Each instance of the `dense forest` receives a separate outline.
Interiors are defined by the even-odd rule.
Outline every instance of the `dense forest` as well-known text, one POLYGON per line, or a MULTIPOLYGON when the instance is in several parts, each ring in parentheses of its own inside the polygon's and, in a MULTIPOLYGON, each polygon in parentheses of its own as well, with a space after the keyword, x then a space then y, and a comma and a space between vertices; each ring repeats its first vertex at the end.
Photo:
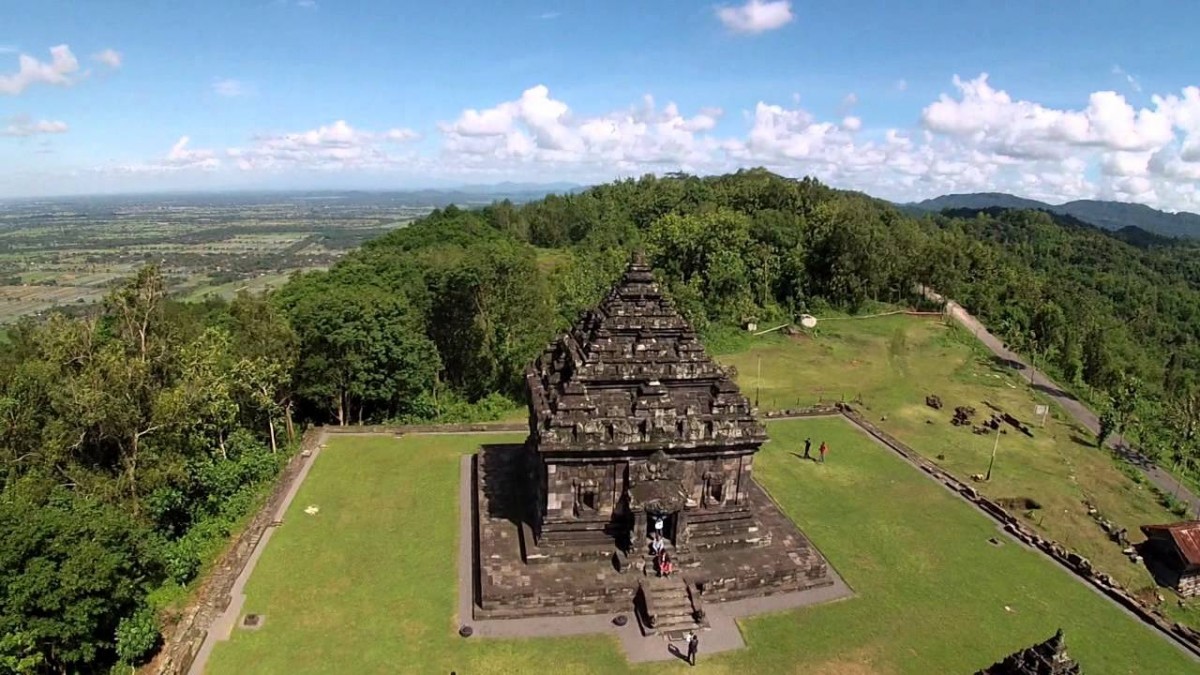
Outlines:
POLYGON ((907 217, 884 201, 754 169, 720 177, 648 176, 517 206, 507 201, 470 211, 451 206, 366 244, 326 271, 299 274, 274 294, 183 305, 166 297, 161 272, 151 266, 110 294, 99 313, 19 324, 0 354, 0 672, 105 671, 118 662, 136 664, 155 651, 161 626, 199 572, 260 500, 304 425, 490 418, 520 403, 523 368, 547 341, 608 288, 635 249, 643 249, 681 308, 701 332, 753 318, 763 322, 792 320, 798 313, 855 312, 875 303, 918 304, 923 284, 959 301, 1024 353, 1102 408, 1107 433, 1124 433, 1181 471, 1193 471, 1200 402, 1200 348, 1194 328, 1200 320, 1200 263, 1189 244, 1170 242, 1138 247, 1076 221, 1037 211, 1000 211, 907 217))

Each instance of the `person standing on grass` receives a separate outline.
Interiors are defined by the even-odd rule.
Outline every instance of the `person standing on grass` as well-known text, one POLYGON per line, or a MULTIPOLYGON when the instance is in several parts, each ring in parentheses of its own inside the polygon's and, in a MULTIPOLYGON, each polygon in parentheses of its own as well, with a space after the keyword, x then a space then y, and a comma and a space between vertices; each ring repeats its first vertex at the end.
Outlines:
POLYGON ((804 459, 811 459, 810 451, 811 451, 811 437, 805 439, 804 446, 804 459))
POLYGON ((826 442, 822 441, 822 442, 819 448, 820 463, 824 463, 828 447, 826 442))
POLYGON ((698 650, 699 640, 697 632, 693 632, 689 635, 688 644, 688 648, 687 652, 688 662, 690 666, 695 666, 698 650))

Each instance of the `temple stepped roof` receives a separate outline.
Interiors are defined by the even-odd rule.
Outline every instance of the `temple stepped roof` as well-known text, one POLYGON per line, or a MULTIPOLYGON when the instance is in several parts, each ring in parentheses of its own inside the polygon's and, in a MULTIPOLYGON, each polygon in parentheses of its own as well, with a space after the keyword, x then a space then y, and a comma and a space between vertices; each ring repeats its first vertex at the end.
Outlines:
POLYGON ((756 446, 765 441, 765 429, 756 419, 749 403, 726 373, 708 355, 689 324, 662 293, 649 268, 639 259, 632 261, 621 280, 598 307, 583 314, 578 323, 546 348, 526 372, 531 411, 531 432, 542 450, 602 450, 617 447, 691 447, 721 445, 756 446))

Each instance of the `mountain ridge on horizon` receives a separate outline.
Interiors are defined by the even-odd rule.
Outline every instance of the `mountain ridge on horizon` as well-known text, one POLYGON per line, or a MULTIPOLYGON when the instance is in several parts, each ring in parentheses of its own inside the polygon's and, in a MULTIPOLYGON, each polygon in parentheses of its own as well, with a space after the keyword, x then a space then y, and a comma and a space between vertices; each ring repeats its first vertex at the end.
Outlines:
POLYGON ((1042 210, 1061 215, 1067 215, 1107 231, 1119 231, 1127 227, 1134 227, 1153 234, 1169 237, 1200 238, 1200 214, 1183 211, 1171 213, 1142 204, 1092 199, 1075 200, 1054 204, 999 192, 981 192, 977 193, 957 193, 940 196, 916 202, 898 203, 898 207, 910 213, 935 213, 957 209, 981 210, 994 208, 1042 210))

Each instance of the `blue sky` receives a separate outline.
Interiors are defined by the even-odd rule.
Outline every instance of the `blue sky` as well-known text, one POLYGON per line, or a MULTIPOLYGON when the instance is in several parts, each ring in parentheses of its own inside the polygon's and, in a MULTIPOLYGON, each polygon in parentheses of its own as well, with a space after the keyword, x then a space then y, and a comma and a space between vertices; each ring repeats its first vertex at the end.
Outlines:
POLYGON ((588 182, 679 169, 708 174, 756 164, 903 201, 952 191, 1003 190, 1056 201, 1082 197, 1122 198, 1170 209, 1200 210, 1200 60, 1194 47, 1200 2, 837 2, 509 2, 504 4, 256 0, 231 2, 0 2, 0 197, 168 189, 398 187, 519 180, 588 182))

